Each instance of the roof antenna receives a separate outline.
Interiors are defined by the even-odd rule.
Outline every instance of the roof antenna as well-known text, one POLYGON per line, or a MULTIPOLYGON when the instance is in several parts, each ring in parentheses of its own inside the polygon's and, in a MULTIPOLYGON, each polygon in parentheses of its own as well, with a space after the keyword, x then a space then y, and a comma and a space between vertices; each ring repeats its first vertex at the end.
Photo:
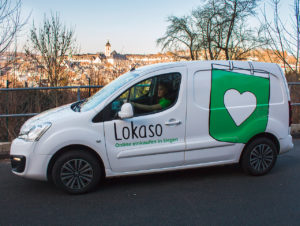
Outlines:
POLYGON ((229 61, 229 70, 232 71, 234 67, 233 64, 233 62, 231 61, 229 61))
POLYGON ((254 75, 254 67, 252 63, 253 62, 248 61, 250 62, 248 62, 250 67, 250 71, 251 75, 254 75))

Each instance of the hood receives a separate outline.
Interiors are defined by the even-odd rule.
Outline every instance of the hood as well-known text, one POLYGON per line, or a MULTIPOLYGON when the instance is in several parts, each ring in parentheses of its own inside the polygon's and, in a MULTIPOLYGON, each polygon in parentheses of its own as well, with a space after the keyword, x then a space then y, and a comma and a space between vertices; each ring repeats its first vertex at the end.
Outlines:
POLYGON ((71 104, 67 104, 69 105, 64 105, 56 108, 50 109, 39 114, 27 120, 23 126, 22 126, 21 130, 25 129, 25 127, 30 127, 33 125, 44 122, 50 122, 52 123, 58 120, 64 119, 64 118, 68 117, 68 118, 75 113, 71 108, 71 104))

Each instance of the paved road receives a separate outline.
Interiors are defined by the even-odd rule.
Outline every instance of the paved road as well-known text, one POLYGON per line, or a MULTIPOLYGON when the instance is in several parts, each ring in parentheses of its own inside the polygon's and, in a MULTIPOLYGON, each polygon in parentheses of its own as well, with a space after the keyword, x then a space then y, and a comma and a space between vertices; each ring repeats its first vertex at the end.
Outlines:
POLYGON ((8 162, 0 162, 0 225, 273 225, 299 225, 300 219, 300 140, 293 140, 296 146, 293 151, 279 157, 276 166, 268 175, 261 177, 253 177, 245 175, 237 165, 183 171, 142 176, 116 178, 107 180, 97 191, 86 195, 74 196, 68 195, 58 190, 50 183, 27 180, 10 174, 10 166, 8 162))

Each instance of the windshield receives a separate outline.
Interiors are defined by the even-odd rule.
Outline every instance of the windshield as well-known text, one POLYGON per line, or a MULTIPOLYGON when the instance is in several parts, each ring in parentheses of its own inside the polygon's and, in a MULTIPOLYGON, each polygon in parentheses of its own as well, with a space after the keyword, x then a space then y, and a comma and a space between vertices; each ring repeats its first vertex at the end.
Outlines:
POLYGON ((108 97, 111 95, 121 87, 132 80, 138 76, 139 75, 131 72, 128 72, 119 77, 118 78, 107 85, 95 94, 89 98, 84 102, 81 104, 81 108, 80 111, 84 111, 82 112, 88 111, 94 108, 102 102, 108 97))

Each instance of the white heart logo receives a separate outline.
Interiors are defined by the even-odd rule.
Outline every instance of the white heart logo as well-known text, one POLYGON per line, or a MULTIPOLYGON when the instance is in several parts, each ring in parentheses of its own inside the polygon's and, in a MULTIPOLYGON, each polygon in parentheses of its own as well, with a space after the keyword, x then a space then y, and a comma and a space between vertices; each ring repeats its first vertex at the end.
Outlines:
POLYGON ((224 96, 224 103, 227 110, 237 126, 239 126, 253 113, 256 108, 257 103, 256 98, 254 94, 250 92, 245 92, 241 94, 236 90, 234 89, 229 89, 231 90, 227 90, 224 96))

